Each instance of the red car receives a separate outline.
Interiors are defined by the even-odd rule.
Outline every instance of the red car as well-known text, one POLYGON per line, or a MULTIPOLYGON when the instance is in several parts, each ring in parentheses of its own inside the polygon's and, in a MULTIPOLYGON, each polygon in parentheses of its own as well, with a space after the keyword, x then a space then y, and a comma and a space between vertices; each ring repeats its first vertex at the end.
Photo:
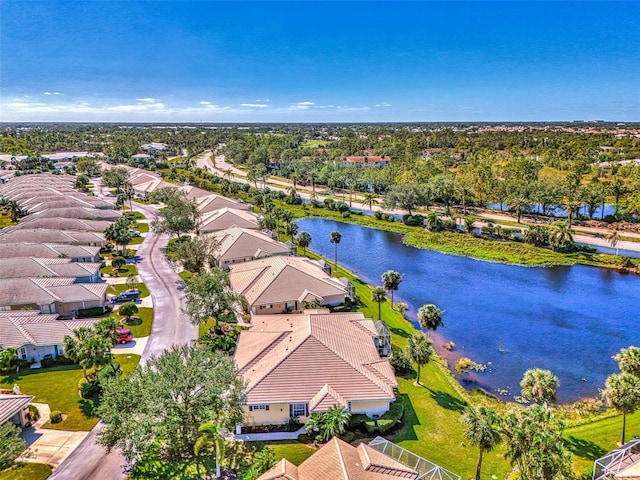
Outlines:
POLYGON ((130 329, 118 329, 116 332, 116 336, 118 343, 124 344, 129 342, 133 340, 133 335, 130 329))

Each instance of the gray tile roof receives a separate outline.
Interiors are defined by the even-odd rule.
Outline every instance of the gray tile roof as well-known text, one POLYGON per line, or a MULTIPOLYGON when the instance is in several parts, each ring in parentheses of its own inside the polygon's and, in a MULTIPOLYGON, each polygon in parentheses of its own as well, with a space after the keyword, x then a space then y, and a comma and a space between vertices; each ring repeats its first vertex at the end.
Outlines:
POLYGON ((94 275, 100 270, 100 263, 85 263, 73 262, 67 258, 7 258, 5 259, 0 259, 0 279, 13 278, 44 277, 85 277, 94 275))
POLYGON ((1 425, 29 404, 34 397, 32 396, 24 395, 0 394, 0 423, 1 425))
POLYGON ((78 245, 71 245, 44 243, 33 243, 29 242, 15 243, 4 243, 0 242, 0 259, 7 258, 22 258, 26 257, 41 258, 59 258, 65 256, 73 260, 80 258, 99 258, 100 247, 94 247, 78 245))
POLYGON ((27 228, 7 232, 0 230, 0 242, 5 243, 13 243, 28 242, 79 245, 94 245, 103 246, 105 243, 105 238, 102 233, 83 231, 66 231, 58 229, 28 229, 27 228))

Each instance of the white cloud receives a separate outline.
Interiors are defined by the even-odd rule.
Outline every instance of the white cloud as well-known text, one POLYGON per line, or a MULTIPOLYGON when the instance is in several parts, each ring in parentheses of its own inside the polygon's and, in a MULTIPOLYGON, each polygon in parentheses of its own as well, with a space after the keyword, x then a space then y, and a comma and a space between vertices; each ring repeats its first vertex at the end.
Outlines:
POLYGON ((48 96, 52 95, 52 93, 47 91, 48 92, 44 92, 44 95, 48 96))
POLYGON ((391 107, 392 105, 388 103, 379 103, 374 105, 376 106, 374 107, 391 107))
POLYGON ((200 101, 199 104, 202 105, 211 105, 211 102, 207 101, 200 101))
POLYGON ((62 93, 57 91, 53 92, 53 95, 62 95, 62 93))
POLYGON ((155 110, 161 110, 165 108, 165 104, 153 101, 155 103, 142 103, 127 105, 120 105, 106 108, 107 111, 120 112, 145 112, 155 110))
POLYGON ((265 108, 270 106, 265 104, 249 103, 244 103, 240 105, 241 107, 258 108, 265 108))
POLYGON ((297 105, 305 105, 310 106, 315 105, 315 102, 312 102, 307 101, 303 102, 298 102, 297 105))
POLYGON ((156 102, 156 99, 151 97, 147 97, 143 98, 137 98, 135 99, 139 102, 154 103, 156 102))

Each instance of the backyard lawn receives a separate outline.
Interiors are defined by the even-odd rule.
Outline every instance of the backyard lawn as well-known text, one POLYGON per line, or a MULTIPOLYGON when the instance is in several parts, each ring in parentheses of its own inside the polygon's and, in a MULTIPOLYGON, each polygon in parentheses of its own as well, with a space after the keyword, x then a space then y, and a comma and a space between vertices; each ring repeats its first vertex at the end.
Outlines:
MULTIPOLYGON (((109 294, 117 295, 126 291, 128 288, 126 284, 117 284, 112 286, 108 290, 109 294)), ((134 283, 134 288, 139 290, 140 294, 140 298, 148 297, 150 293, 148 289, 144 283, 134 283)))
POLYGON ((50 476, 52 472, 52 469, 49 465, 40 463, 20 463, 0 472, 0 480, 43 480, 50 476))
MULTIPOLYGON (((78 381, 83 378, 82 368, 77 365, 70 365, 34 370, 21 370, 18 374, 0 377, 0 388, 11 390, 16 383, 24 394, 34 395, 34 402, 41 403, 48 403, 52 411, 58 410, 68 417, 61 422, 56 424, 47 424, 46 428, 77 431, 88 431, 97 423, 98 418, 93 415, 95 405, 93 401, 81 398, 78 394, 78 381)), ((137 365, 140 357, 136 355, 116 355, 116 359, 120 364, 125 374, 131 373, 137 365)))
POLYGON ((134 275, 138 275, 138 272, 136 266, 132 264, 125 264, 119 269, 114 269, 111 265, 107 265, 100 269, 100 273, 111 276, 116 277, 127 277, 131 274, 134 275))

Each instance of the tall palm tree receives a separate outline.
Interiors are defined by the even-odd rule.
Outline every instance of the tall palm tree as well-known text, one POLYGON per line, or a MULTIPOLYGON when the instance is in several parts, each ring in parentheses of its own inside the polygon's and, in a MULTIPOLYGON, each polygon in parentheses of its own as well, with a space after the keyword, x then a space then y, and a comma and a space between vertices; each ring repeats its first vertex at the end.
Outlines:
POLYGON ((5 207, 8 212, 12 222, 17 222, 21 217, 25 216, 25 212, 20 206, 16 200, 10 200, 5 203, 5 207))
POLYGON ((381 305, 387 298, 386 291, 383 287, 379 286, 373 288, 371 292, 371 297, 372 301, 378 302, 378 317, 381 321, 381 305))
POLYGON ((223 429, 218 425, 212 422, 208 422, 201 425, 198 429, 199 432, 203 433, 196 441, 194 445, 194 452, 197 457, 205 446, 213 445, 215 448, 215 457, 216 467, 215 478, 221 478, 220 461, 221 455, 224 448, 224 439, 222 435, 223 429))
POLYGON ((381 278, 383 283, 383 286, 386 290, 391 292, 391 305, 393 310, 394 298, 394 291, 398 290, 400 284, 402 280, 402 276, 398 271, 388 270, 382 274, 381 278))
POLYGON ((373 192, 365 192, 363 195, 364 203, 368 205, 369 206, 369 210, 372 210, 372 205, 373 203, 377 203, 377 199, 376 201, 377 195, 373 192))
POLYGON ((420 385, 420 376, 421 366, 427 364, 430 360, 432 352, 432 344, 430 340, 425 337, 423 333, 417 333, 408 338, 406 348, 406 353, 410 360, 417 364, 417 378, 416 383, 420 385))
POLYGON ((640 379, 629 373, 612 374, 606 380, 605 385, 604 396, 608 404, 620 412, 623 416, 621 440, 621 444, 625 444, 626 422, 626 415, 634 413, 640 406, 640 379))
POLYGON ((432 304, 426 304, 419 308, 418 313, 418 319, 419 323, 422 328, 427 330, 430 339, 431 331, 436 331, 439 327, 443 326, 442 316, 446 311, 439 309, 436 305, 432 304))
POLYGON ((323 414, 320 427, 320 435, 322 439, 326 441, 337 435, 341 435, 345 430, 349 423, 352 414, 345 408, 337 405, 332 405, 328 411, 323 414))
POLYGON ((618 243, 621 239, 621 235, 619 231, 615 228, 614 230, 608 233, 605 238, 608 241, 612 248, 616 248, 616 255, 620 254, 619 253, 619 248, 616 247, 618 243))
POLYGON ((305 231, 304 231, 302 232, 301 232, 297 235, 296 240, 298 244, 303 250, 303 254, 307 253, 306 252, 306 249, 310 244, 312 240, 311 234, 305 231))
POLYGON ((472 406, 467 407, 461 419, 466 428, 464 434, 471 444, 479 448, 479 454, 476 471, 475 480, 481 480, 481 473, 483 457, 483 453, 492 451, 502 440, 501 429, 501 419, 497 412, 491 408, 483 405, 476 408, 472 406))
POLYGON ((618 363, 619 367, 622 372, 629 373, 640 378, 640 348, 635 346, 631 346, 622 350, 613 357, 618 363))
POLYGON ((330 242, 335 245, 334 246, 334 259, 335 259, 334 263, 337 269, 338 265, 337 261, 338 249, 338 244, 339 244, 341 240, 341 236, 340 232, 336 231, 332 231, 330 235, 330 242))
POLYGON ((556 403, 557 389, 559 386, 559 379, 549 370, 534 368, 526 371, 520 383, 522 397, 528 400, 533 401, 538 404, 551 403, 556 403))

